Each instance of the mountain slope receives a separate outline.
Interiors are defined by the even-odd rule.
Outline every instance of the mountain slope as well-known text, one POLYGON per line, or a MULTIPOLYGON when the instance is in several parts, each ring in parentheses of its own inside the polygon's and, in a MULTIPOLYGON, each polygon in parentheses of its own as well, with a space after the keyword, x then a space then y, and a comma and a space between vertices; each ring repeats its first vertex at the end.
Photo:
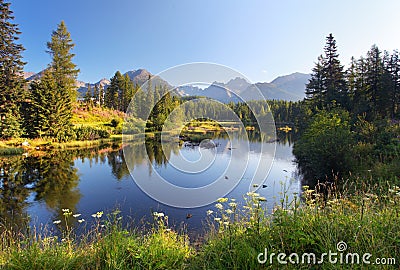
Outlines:
POLYGON ((182 96, 205 96, 223 102, 235 102, 239 101, 238 95, 246 101, 256 99, 260 99, 260 92, 267 99, 298 101, 304 98, 305 86, 311 76, 308 74, 294 73, 289 75, 281 76, 269 83, 268 82, 251 84, 244 79, 239 77, 232 79, 226 83, 215 82, 211 85, 203 90, 194 86, 187 86, 179 87, 177 92, 182 96))
MULTIPOLYGON (((259 90, 265 98, 270 99, 298 101, 304 98, 305 86, 308 82, 310 75, 296 72, 296 73, 278 77, 269 83, 265 82, 260 82, 253 84, 250 83, 243 78, 237 77, 232 79, 226 83, 215 82, 204 89, 192 85, 180 86, 173 92, 180 96, 205 96, 225 103, 230 102, 236 102, 240 101, 238 96, 246 100, 260 99, 259 90)), ((164 86, 170 89, 173 87, 159 76, 155 76, 145 69, 134 70, 128 71, 123 75, 128 75, 134 84, 141 85, 147 81, 150 75, 152 78, 152 86, 164 86)), ((76 81, 77 90, 81 97, 87 92, 87 83, 80 81, 76 81)), ((104 78, 95 83, 90 85, 93 90, 96 85, 101 85, 105 90, 110 84, 110 80, 104 78)), ((44 72, 42 71, 36 74, 25 72, 28 81, 33 80, 39 80, 44 72)))

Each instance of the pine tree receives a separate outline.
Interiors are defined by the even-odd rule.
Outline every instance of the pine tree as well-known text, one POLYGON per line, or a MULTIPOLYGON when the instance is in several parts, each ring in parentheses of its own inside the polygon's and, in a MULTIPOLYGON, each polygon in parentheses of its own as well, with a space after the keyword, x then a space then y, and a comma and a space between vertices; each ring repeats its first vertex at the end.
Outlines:
POLYGON ((19 137, 22 133, 22 119, 20 111, 21 106, 24 96, 23 86, 24 82, 22 75, 24 63, 21 54, 24 49, 22 45, 15 43, 19 38, 20 33, 17 25, 12 22, 14 19, 13 13, 10 9, 10 3, 6 3, 2 0, 0 0, 0 32, 1 36, 0 43, 0 49, 1 53, 0 58, 0 138, 6 139, 13 137, 19 137))
POLYGON ((47 43, 48 52, 52 57, 52 61, 49 66, 58 86, 64 90, 68 94, 71 101, 75 101, 77 96, 76 87, 75 85, 77 76, 79 72, 76 65, 72 62, 72 58, 76 55, 71 52, 75 45, 73 42, 64 22, 65 21, 61 21, 57 28, 57 30, 52 33, 51 41, 47 43))
POLYGON ((74 55, 70 51, 74 46, 64 23, 62 21, 58 26, 57 30, 52 33, 51 41, 47 43, 48 52, 52 57, 52 61, 49 65, 49 68, 45 71, 40 83, 31 83, 31 96, 32 102, 30 110, 35 113, 31 114, 36 118, 31 122, 36 123, 30 136, 50 137, 58 141, 66 141, 73 138, 72 123, 72 104, 76 98, 76 90, 75 81, 79 71, 76 66, 72 61, 74 55))
POLYGON ((100 105, 99 92, 99 85, 97 84, 96 83, 93 91, 93 97, 95 105, 98 106, 100 105))
POLYGON ((145 107, 146 115, 150 113, 154 105, 154 96, 152 84, 151 80, 151 76, 149 75, 147 83, 147 90, 146 94, 145 107))
POLYGON ((53 138, 59 141, 66 141, 72 137, 70 120, 71 116, 71 103, 65 100, 64 93, 60 91, 55 91, 58 86, 56 80, 53 76, 52 71, 46 70, 40 82, 33 82, 31 85, 31 98, 32 100, 30 106, 31 115, 29 121, 29 135, 32 137, 46 137, 53 138))
POLYGON ((366 79, 366 91, 365 91, 367 102, 368 100, 369 109, 372 113, 371 117, 374 118, 378 117, 383 114, 385 104, 386 95, 385 91, 384 76, 385 75, 383 61, 381 54, 382 53, 376 45, 373 45, 367 53, 366 64, 366 73, 365 71, 366 79))
POLYGON ((340 63, 335 40, 331 33, 326 39, 326 44, 324 48, 324 55, 319 57, 310 80, 306 87, 306 97, 312 105, 320 109, 328 109, 337 104, 345 107, 349 106, 347 87, 343 67, 340 63))
POLYGON ((126 112, 135 92, 133 83, 130 78, 128 74, 125 74, 124 79, 124 86, 122 110, 125 112, 126 112))
POLYGON ((88 108, 92 107, 92 94, 91 85, 89 82, 87 85, 87 90, 84 97, 84 101, 86 105, 87 109, 88 108))
POLYGON ((105 96, 105 105, 109 108, 116 110, 121 110, 122 106, 122 100, 124 84, 125 84, 124 78, 121 73, 117 71, 114 76, 111 80, 110 86, 107 89, 105 96))
POLYGON ((324 59, 322 55, 318 57, 318 61, 313 69, 313 73, 311 74, 311 78, 306 86, 306 92, 305 90, 306 98, 306 100, 312 105, 309 107, 314 107, 321 108, 323 107, 323 103, 325 92, 323 81, 324 75, 323 73, 324 59))
POLYGON ((385 72, 391 77, 388 81, 387 86, 388 96, 387 94, 388 101, 388 105, 389 115, 391 118, 395 118, 399 111, 400 103, 400 58, 399 53, 396 49, 391 55, 385 54, 384 60, 385 72))
POLYGON ((336 41, 331 33, 326 39, 327 40, 326 45, 324 49, 325 55, 325 66, 323 67, 324 71, 324 86, 326 91, 326 95, 325 102, 328 107, 334 101, 339 104, 345 107, 348 101, 346 100, 347 96, 347 88, 344 74, 343 67, 340 63, 339 56, 337 52, 336 41))

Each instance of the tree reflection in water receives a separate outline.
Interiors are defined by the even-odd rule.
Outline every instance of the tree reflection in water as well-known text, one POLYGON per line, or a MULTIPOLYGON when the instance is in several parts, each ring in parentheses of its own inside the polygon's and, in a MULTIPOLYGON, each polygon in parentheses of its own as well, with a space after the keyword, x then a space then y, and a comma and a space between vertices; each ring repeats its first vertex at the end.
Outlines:
MULTIPOLYGON (((162 145, 160 136, 146 138, 145 143, 133 143, 125 146, 125 156, 119 145, 88 149, 67 150, 38 153, 27 157, 22 156, 0 157, 0 230, 13 228, 14 231, 25 231, 28 227, 29 221, 27 209, 31 203, 43 202, 52 214, 53 220, 62 220, 61 226, 65 226, 63 213, 62 209, 68 208, 75 214, 77 206, 82 196, 78 187, 80 179, 78 172, 75 166, 75 160, 80 158, 82 162, 89 162, 89 167, 93 164, 107 164, 111 169, 112 174, 116 179, 121 180, 130 174, 126 164, 143 164, 147 159, 157 166, 166 166, 171 155, 176 155, 183 144, 174 138, 162 145)), ((260 133, 256 130, 248 132, 248 138, 252 141, 260 141, 260 133)), ((291 134, 277 133, 280 142, 286 143, 291 141, 291 134)), ((225 133, 216 133, 216 137, 226 138, 225 133)), ((152 166, 149 166, 149 173, 152 173, 152 166)), ((70 221, 76 222, 76 219, 70 221)))

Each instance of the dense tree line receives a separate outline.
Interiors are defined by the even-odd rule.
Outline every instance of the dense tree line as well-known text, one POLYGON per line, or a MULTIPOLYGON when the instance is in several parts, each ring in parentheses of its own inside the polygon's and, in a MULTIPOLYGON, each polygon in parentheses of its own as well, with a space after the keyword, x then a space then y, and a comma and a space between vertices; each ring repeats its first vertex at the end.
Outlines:
POLYGON ((370 120, 399 117, 400 111, 400 65, 399 52, 395 51, 391 54, 386 51, 382 52, 376 45, 373 45, 366 55, 358 60, 351 58, 351 63, 348 69, 344 71, 344 67, 340 62, 336 42, 331 33, 327 38, 324 50, 324 55, 320 56, 313 70, 312 77, 306 87, 306 99, 309 106, 313 111, 327 109, 334 107, 339 106, 351 112, 354 116, 365 115, 370 120))
POLYGON ((306 87, 306 98, 298 116, 297 126, 300 131, 300 139, 294 144, 294 153, 309 182, 339 179, 357 174, 363 176, 368 172, 377 178, 386 177, 398 182, 400 178, 400 144, 399 140, 400 128, 399 120, 400 114, 400 63, 398 50, 392 53, 380 51, 377 46, 373 45, 366 55, 358 60, 352 57, 350 66, 346 71, 340 62, 335 40, 331 33, 326 39, 323 55, 319 56, 310 80, 306 87))

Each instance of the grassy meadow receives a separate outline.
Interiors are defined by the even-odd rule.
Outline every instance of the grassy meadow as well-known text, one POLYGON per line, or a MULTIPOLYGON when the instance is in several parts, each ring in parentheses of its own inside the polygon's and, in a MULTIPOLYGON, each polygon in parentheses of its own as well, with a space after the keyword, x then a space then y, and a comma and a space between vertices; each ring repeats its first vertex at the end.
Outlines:
POLYGON ((220 198, 216 204, 208 210, 208 225, 201 241, 190 239, 184 229, 169 226, 167 213, 153 213, 154 222, 146 229, 122 225, 120 214, 118 210, 106 215, 102 212, 95 213, 90 217, 83 217, 64 208, 64 220, 55 221, 60 229, 60 234, 38 233, 33 229, 28 233, 19 235, 10 228, 2 231, 1 239, 0 264, 2 269, 278 269, 397 269, 400 250, 400 188, 387 185, 375 190, 360 190, 356 195, 348 196, 344 193, 340 195, 326 194, 326 198, 313 190, 305 189, 301 198, 297 197, 292 201, 287 201, 288 195, 282 190, 280 203, 272 209, 265 209, 265 199, 256 193, 246 193, 244 205, 238 205, 234 199, 220 198), (95 219, 95 224, 82 235, 76 235, 72 223, 86 223, 85 219, 95 219), (330 251, 336 253, 337 263, 330 263, 327 256, 319 265, 322 254, 330 251), (317 261, 302 261, 302 253, 314 253, 317 261), (288 258, 291 253, 299 254, 299 263, 292 264, 288 258), (278 263, 277 253, 286 253, 286 264, 278 263), (345 260, 348 253, 359 253, 359 264, 355 257, 345 260), (364 253, 371 253, 366 263, 361 261, 364 253), (347 246, 339 253, 339 244, 347 246), (265 251, 268 255, 267 260, 263 261, 265 251), (344 259, 340 262, 341 252, 344 259), (377 264, 384 261, 387 265, 377 264))

